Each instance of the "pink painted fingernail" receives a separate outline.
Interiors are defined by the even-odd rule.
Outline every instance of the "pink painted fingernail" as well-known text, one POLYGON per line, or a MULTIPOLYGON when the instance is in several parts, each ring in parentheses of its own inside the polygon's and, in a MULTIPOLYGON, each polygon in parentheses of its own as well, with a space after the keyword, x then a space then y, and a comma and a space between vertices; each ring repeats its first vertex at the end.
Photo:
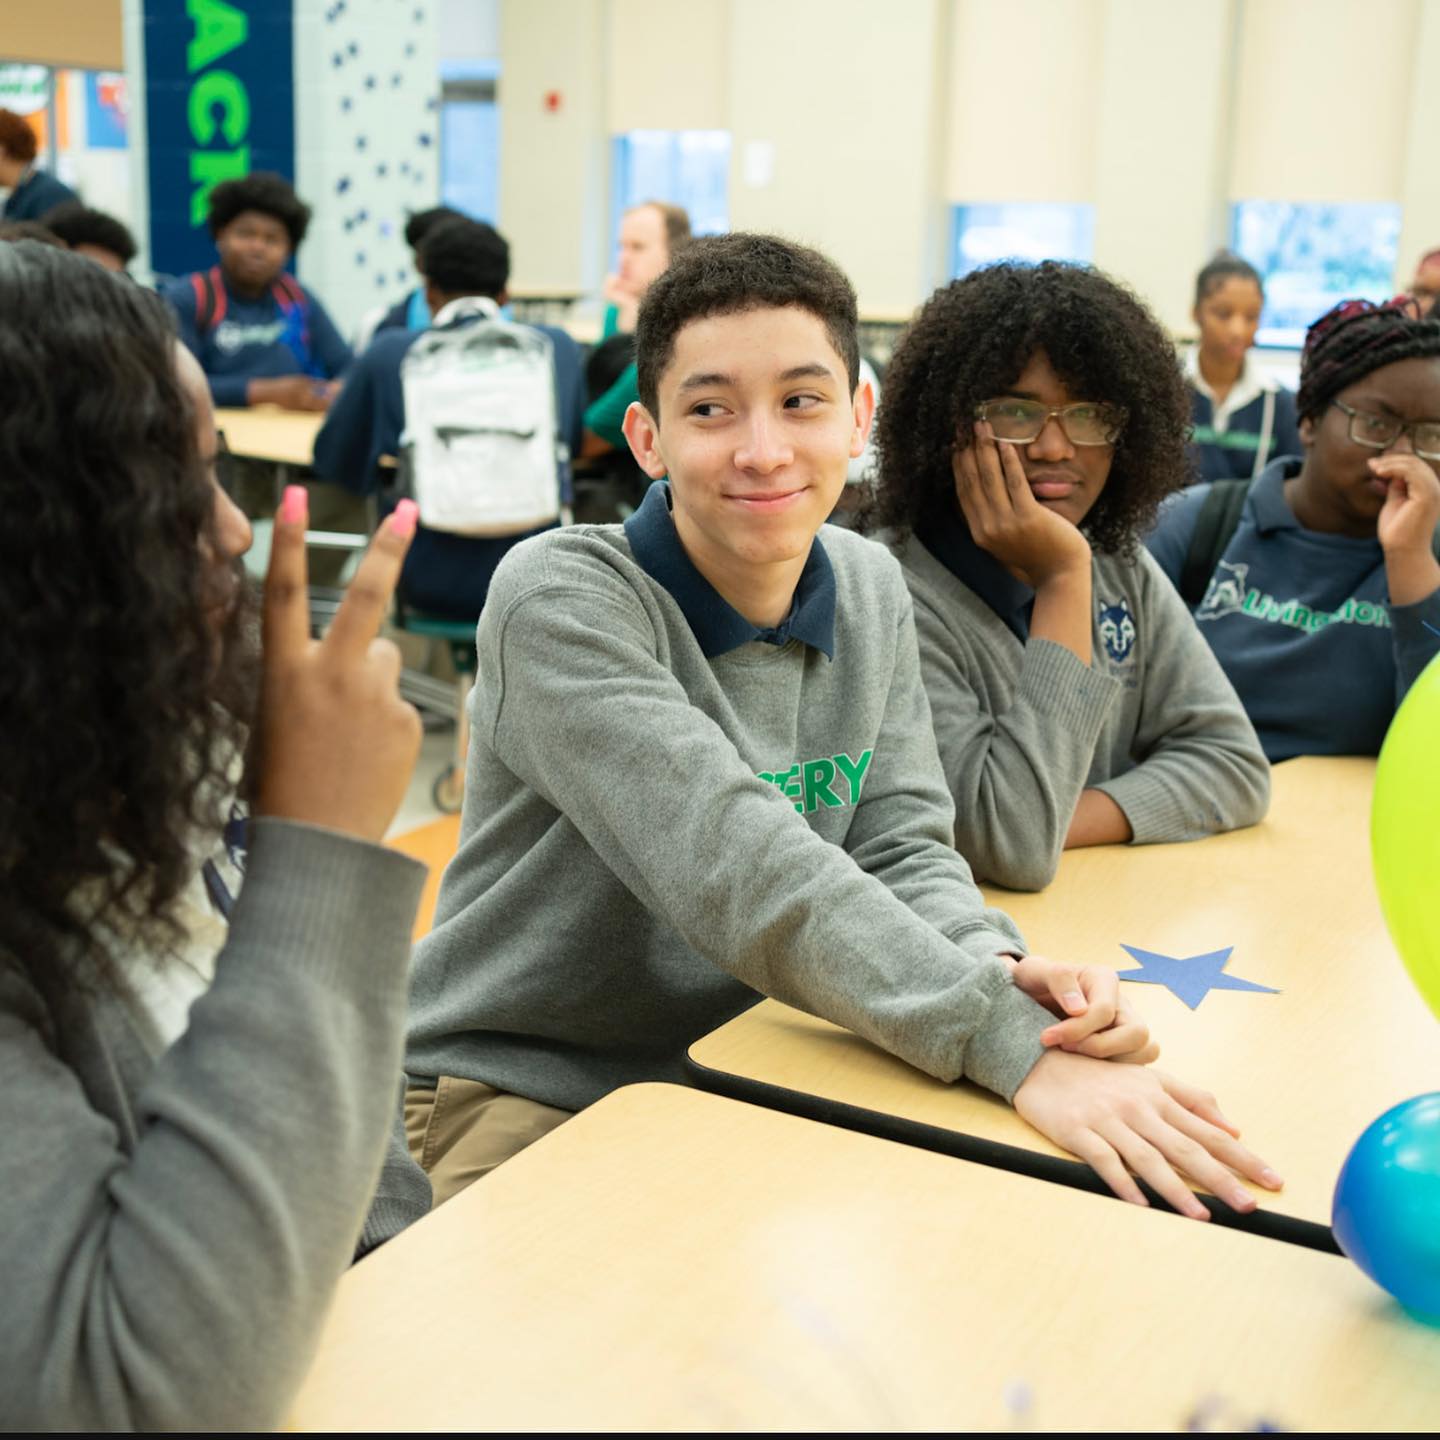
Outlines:
POLYGON ((392 518, 392 529, 402 538, 408 538, 414 534, 418 517, 418 507, 415 501, 407 498, 399 501, 395 508, 392 518))
POLYGON ((285 489, 280 510, 280 519, 287 525, 302 526, 306 523, 308 507, 308 496, 304 485, 289 485, 285 489))

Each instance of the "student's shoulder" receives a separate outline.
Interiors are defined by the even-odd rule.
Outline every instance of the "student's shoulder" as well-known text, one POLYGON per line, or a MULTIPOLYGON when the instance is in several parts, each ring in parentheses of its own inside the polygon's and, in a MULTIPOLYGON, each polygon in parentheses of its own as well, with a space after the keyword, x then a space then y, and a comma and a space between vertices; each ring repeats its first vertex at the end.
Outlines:
POLYGON ((525 604, 564 596, 570 610, 590 596, 597 606, 612 604, 643 606, 642 596, 653 585, 632 554, 621 524, 567 526, 549 530, 519 542, 509 551, 493 575, 485 610, 505 616, 525 604))
POLYGON ((398 369, 406 354, 426 332, 392 328, 382 331, 377 331, 368 346, 359 354, 357 365, 378 371, 398 369))
POLYGON ((1206 502, 1214 487, 1214 481, 1204 481, 1171 494, 1161 503, 1154 526, 1148 539, 1182 536, 1187 538, 1193 531, 1206 502))
POLYGON ((527 327, 544 335, 550 340, 556 354, 572 354, 578 359, 581 352, 577 341, 563 328, 547 324, 531 323, 527 327))
POLYGON ((868 605, 873 611, 878 604, 889 604, 897 610, 904 608, 907 596, 905 581, 898 561, 880 538, 870 538, 840 526, 825 524, 817 536, 829 559, 836 578, 837 600, 843 601, 848 594, 859 604, 868 605))
POLYGON ((162 299, 178 310, 194 313, 197 307, 197 277, 203 276, 203 272, 194 272, 172 277, 160 283, 157 290, 162 299))

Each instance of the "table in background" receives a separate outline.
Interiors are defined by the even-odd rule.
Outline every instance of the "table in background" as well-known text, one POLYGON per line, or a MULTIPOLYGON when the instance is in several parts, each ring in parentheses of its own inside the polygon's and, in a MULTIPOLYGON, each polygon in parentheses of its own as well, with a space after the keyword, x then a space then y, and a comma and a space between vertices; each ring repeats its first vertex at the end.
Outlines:
POLYGON ((293 411, 270 405, 239 408, 224 408, 216 410, 216 425, 226 436, 226 445, 233 455, 273 462, 280 466, 308 467, 312 462, 314 443, 325 418, 325 413, 293 411))
POLYGON ((1246 1429, 1262 1417, 1290 1429, 1432 1429, 1440 1424, 1440 1333, 1408 1318, 1346 1260, 1136 1207, 675 1086, 646 1085, 614 1091, 348 1272, 289 1420, 300 1430, 645 1430, 1181 1429, 1198 1404, 1217 1395, 1246 1429), (1019 1383, 1034 1395, 1021 1427, 1006 1400, 1019 1383))
MULTIPOLYGON (((1287 1180, 1279 1196, 1255 1189, 1263 1211, 1235 1222, 1307 1244, 1328 1245, 1331 1196, 1344 1157, 1365 1126, 1397 1101, 1440 1087, 1439 1030, 1394 953, 1379 911, 1370 865, 1368 820, 1373 760, 1306 757, 1275 767, 1271 813, 1262 825, 1185 845, 1096 848, 1065 853, 1055 882, 1039 895, 987 890, 987 897, 1014 917, 1035 953, 1089 964, 1130 967, 1121 943, 1185 958, 1234 946, 1227 972, 1282 990, 1276 995, 1213 990, 1194 1013, 1162 986, 1126 987, 1162 1046, 1161 1067, 1212 1090, 1247 1142, 1287 1180)), ((742 1098, 1078 1185, 1099 1186, 1093 1173, 1036 1133, 1004 1102, 972 1085, 944 1085, 836 1026, 767 1000, 691 1046, 690 1060, 700 1084, 742 1098)))

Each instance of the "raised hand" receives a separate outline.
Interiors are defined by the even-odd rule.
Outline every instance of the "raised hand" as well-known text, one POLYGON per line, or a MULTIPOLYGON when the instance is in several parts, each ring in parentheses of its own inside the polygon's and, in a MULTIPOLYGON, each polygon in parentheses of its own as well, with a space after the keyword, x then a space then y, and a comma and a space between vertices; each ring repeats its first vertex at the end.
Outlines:
POLYGON ((264 663, 261 709, 261 758, 256 813, 320 826, 374 842, 382 839, 404 795, 418 754, 422 730, 417 712, 399 696, 400 653, 390 641, 376 637, 388 610, 415 525, 415 502, 402 500, 378 531, 325 638, 311 639, 304 535, 307 511, 304 487, 289 486, 275 524, 264 598, 264 663))

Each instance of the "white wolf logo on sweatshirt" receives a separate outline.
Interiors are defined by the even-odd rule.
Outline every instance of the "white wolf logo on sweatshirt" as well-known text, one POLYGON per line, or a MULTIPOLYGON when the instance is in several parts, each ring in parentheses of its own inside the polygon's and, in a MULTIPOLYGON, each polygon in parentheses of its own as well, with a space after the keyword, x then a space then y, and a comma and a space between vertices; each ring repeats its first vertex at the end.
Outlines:
POLYGON ((1205 594, 1194 615, 1197 621, 1215 619, 1241 610, 1247 590, 1248 563, 1234 564, 1220 561, 1210 581, 1205 594))

